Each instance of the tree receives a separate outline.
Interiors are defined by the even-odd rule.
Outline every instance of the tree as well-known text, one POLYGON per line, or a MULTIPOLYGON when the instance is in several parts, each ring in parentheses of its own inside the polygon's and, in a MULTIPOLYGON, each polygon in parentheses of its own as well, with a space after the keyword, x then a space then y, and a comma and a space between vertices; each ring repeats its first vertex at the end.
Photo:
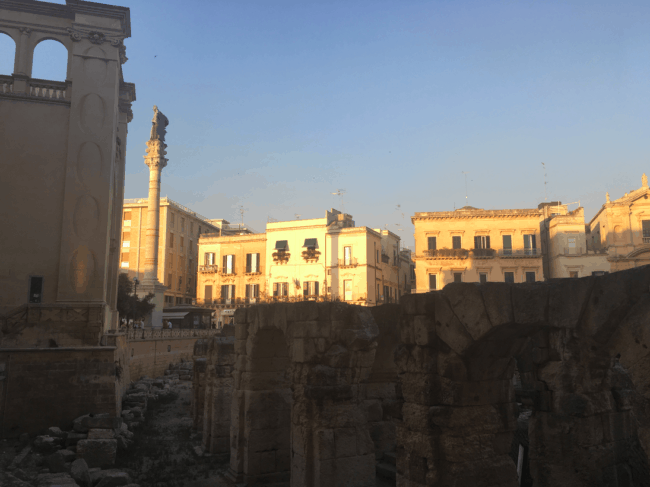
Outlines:
POLYGON ((121 318, 130 318, 137 320, 145 317, 155 308, 155 304, 150 301, 156 296, 151 292, 141 299, 133 295, 133 283, 125 273, 120 273, 118 281, 117 308, 121 318))

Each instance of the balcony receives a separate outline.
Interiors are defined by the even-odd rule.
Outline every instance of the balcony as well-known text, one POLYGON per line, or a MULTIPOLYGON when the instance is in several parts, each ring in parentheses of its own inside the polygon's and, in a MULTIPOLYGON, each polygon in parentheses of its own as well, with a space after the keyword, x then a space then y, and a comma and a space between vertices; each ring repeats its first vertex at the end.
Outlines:
POLYGON ((306 262, 312 261, 317 262, 321 253, 318 250, 314 249, 308 249, 302 252, 302 257, 306 262))
POLYGON ((390 257, 386 254, 382 253, 381 256, 382 263, 387 264, 391 263, 390 262, 390 257))
POLYGON ((220 272, 218 272, 222 275, 227 276, 233 276, 236 274, 234 269, 230 268, 224 268, 222 267, 220 272))
POLYGON ((506 258, 538 258, 542 257, 541 249, 535 249, 499 249, 498 252, 499 257, 506 258))
POLYGON ((218 273, 218 265, 200 265, 198 269, 199 273, 218 273))
POLYGON ((338 261, 338 267, 341 268, 356 267, 358 264, 357 258, 350 258, 346 259, 342 259, 338 261))
POLYGON ((440 259, 466 259, 470 252, 466 249, 436 249, 434 250, 428 250, 424 251, 423 255, 427 258, 440 259))
POLYGON ((578 247, 567 247, 562 250, 564 251, 562 255, 567 256, 580 256, 584 253, 582 248, 578 247))
POLYGON ((643 239, 643 243, 646 244, 650 244, 650 236, 643 236, 642 239, 643 239))
POLYGON ((471 250, 473 259, 474 258, 481 259, 485 259, 494 258, 496 254, 496 250, 495 249, 487 248, 476 248, 471 250))
POLYGON ((279 263, 287 263, 290 257, 290 253, 286 251, 282 250, 278 250, 272 254, 273 261, 279 263))

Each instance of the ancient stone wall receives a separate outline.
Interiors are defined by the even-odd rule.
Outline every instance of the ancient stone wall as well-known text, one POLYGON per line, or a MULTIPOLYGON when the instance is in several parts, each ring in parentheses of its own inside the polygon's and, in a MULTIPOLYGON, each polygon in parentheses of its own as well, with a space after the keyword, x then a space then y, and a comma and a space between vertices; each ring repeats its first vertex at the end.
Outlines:
POLYGON ((52 425, 67 429, 74 419, 89 412, 98 413, 107 413, 113 416, 119 416, 120 388, 122 369, 116 347, 88 347, 82 348, 20 349, 0 349, 0 373, 3 377, 0 399, 0 437, 14 437, 25 432, 32 434, 40 433, 52 425))
POLYGON ((129 340, 127 345, 127 353, 130 357, 129 361, 130 373, 133 380, 137 380, 144 376, 153 378, 161 376, 170 364, 178 363, 182 360, 193 361, 194 347, 197 341, 197 337, 185 338, 147 339, 137 339, 129 340))

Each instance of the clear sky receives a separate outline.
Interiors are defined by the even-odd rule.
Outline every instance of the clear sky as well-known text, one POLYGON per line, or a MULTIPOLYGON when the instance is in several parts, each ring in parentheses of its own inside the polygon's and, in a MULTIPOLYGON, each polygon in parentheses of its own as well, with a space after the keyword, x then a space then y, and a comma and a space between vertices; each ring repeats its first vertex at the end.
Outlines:
MULTIPOLYGON (((607 190, 613 199, 641 186, 641 174, 650 171, 649 147, 650 117, 650 1, 635 1, 470 1, 216 1, 120 0, 113 3, 131 7, 132 37, 126 40, 128 62, 123 66, 125 80, 136 84, 137 98, 128 137, 126 197, 147 197, 148 170, 143 161, 155 103, 170 120, 167 135, 169 163, 162 176, 162 193, 206 216, 239 222, 238 205, 246 209, 244 221, 260 232, 268 219, 320 218, 329 207, 341 208, 340 198, 330 194, 342 187, 345 211, 353 215, 358 226, 387 227, 402 236, 405 245, 413 246, 412 214, 421 211, 446 211, 465 205, 465 170, 470 205, 487 209, 535 207, 545 199, 543 161, 547 169, 546 199, 581 203, 589 220, 604 202, 607 190)), ((45 52, 36 59, 46 79, 56 57, 45 52)))

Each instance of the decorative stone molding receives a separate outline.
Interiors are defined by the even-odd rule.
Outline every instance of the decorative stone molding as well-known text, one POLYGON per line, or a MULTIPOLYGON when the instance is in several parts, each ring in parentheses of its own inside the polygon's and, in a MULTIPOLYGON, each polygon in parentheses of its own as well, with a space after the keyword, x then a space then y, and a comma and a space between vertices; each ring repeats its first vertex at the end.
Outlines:
POLYGON ((21 27, 18 29, 21 33, 21 34, 25 35, 28 37, 31 35, 32 29, 27 27, 21 27))

